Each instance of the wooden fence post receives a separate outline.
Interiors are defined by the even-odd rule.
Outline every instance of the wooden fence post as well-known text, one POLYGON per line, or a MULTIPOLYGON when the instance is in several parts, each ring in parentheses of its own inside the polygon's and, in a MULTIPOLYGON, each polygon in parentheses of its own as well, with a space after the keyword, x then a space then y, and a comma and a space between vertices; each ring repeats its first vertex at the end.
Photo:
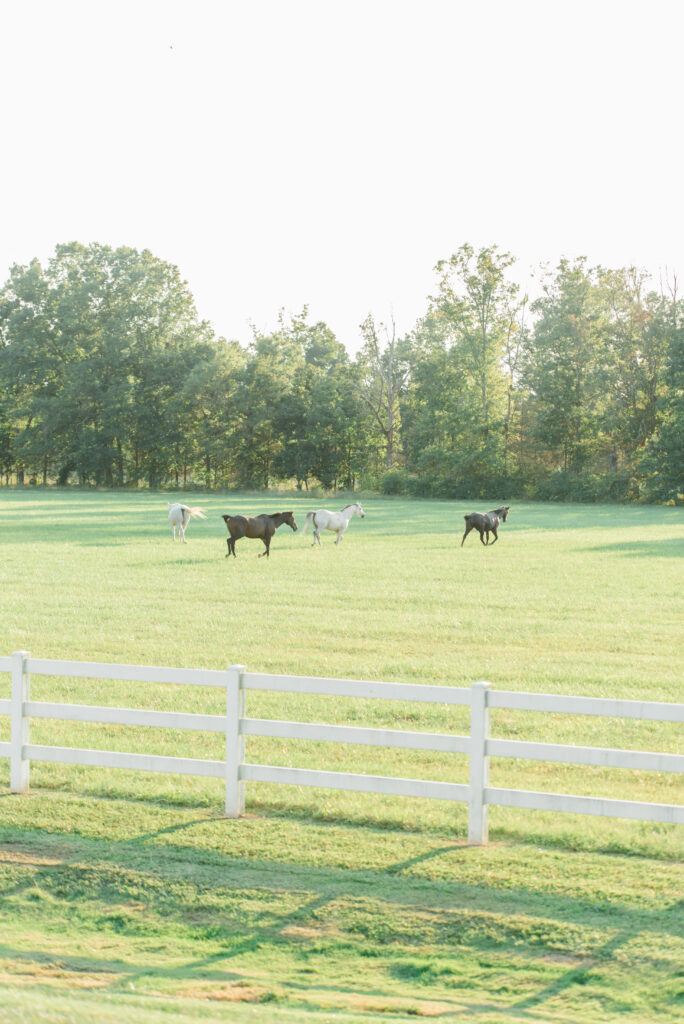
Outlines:
POLYGON ((468 838, 469 845, 486 845, 488 841, 488 807, 485 802, 484 791, 489 783, 489 757, 486 751, 486 745, 489 738, 490 726, 490 713, 488 705, 488 693, 491 684, 487 682, 475 682, 471 688, 470 783, 468 838))
POLYGON ((226 691, 226 778, 225 813, 227 817, 239 817, 244 811, 245 804, 244 791, 244 784, 239 777, 239 770, 245 758, 245 740, 240 728, 240 721, 245 715, 245 692, 242 686, 242 677, 245 667, 241 665, 233 665, 227 667, 228 677, 226 691))
POLYGON ((23 747, 29 744, 30 719, 24 715, 24 705, 30 698, 30 677, 27 670, 28 651, 17 651, 12 654, 13 661, 11 679, 11 726, 10 789, 12 793, 27 794, 29 789, 30 760, 23 758, 23 747))

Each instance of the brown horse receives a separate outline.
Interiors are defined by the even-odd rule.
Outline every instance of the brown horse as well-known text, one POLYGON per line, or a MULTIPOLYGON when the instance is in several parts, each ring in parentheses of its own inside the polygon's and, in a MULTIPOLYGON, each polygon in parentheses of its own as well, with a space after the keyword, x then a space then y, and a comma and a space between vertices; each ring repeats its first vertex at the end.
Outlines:
POLYGON ((265 555, 269 558, 270 542, 278 527, 284 524, 289 525, 294 532, 298 529, 292 511, 272 514, 263 514, 253 517, 222 515, 230 535, 227 539, 228 551, 226 558, 232 553, 236 558, 235 547, 236 541, 244 537, 263 540, 266 550, 259 555, 259 557, 265 555))
POLYGON ((510 506, 503 506, 484 514, 476 513, 465 515, 466 528, 463 537, 461 545, 462 546, 468 534, 471 530, 476 529, 479 533, 482 544, 489 544, 489 533, 492 532, 494 536, 494 544, 498 538, 497 530, 500 522, 506 522, 510 506), (484 538, 486 534, 486 542, 484 538))

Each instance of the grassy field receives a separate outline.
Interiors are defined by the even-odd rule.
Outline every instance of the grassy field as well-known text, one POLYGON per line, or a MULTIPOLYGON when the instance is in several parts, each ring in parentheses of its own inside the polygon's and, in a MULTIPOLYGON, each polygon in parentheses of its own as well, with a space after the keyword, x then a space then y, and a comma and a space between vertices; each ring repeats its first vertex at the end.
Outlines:
MULTIPOLYGON (((489 847, 467 848, 465 805, 258 784, 247 786, 247 815, 237 822, 222 819, 222 786, 213 780, 33 763, 29 798, 10 796, 8 762, 0 759, 0 1022, 138 1021, 401 1022, 423 1017, 453 1021, 668 1022, 684 1021, 684 835, 681 827, 492 808, 489 847)), ((0 588, 0 655, 27 648, 36 657, 216 668, 239 661, 252 671, 458 685, 486 678, 495 688, 681 702, 684 698, 682 649, 684 521, 682 509, 515 504, 495 546, 485 549, 473 533, 461 549, 464 503, 368 498, 338 548, 329 533, 318 550, 301 531, 306 511, 321 504, 339 509, 346 499, 236 495, 185 495, 183 500, 205 506, 210 519, 190 523, 187 545, 172 544, 164 494, 43 491, 0 491, 3 532, 3 584, 0 588), (265 560, 260 542, 239 541, 236 559, 227 560, 222 513, 274 511, 292 507, 301 530, 280 529, 265 560)), ((247 745, 248 761, 466 782, 465 757, 254 738, 247 745)), ((464 734, 468 720, 460 708, 249 693, 247 715, 464 734)), ((684 803, 682 776, 500 760, 492 763, 492 785, 672 803, 684 803)), ((493 736, 674 752, 684 749, 680 728, 665 724, 494 712, 493 736)), ((194 688, 35 677, 33 699, 175 710, 222 712, 220 693, 194 688)), ((219 738, 164 730, 33 721, 31 742, 221 758, 219 738)), ((0 675, 0 697, 9 695, 9 678, 0 675)), ((9 737, 8 721, 0 718, 0 741, 9 737)))

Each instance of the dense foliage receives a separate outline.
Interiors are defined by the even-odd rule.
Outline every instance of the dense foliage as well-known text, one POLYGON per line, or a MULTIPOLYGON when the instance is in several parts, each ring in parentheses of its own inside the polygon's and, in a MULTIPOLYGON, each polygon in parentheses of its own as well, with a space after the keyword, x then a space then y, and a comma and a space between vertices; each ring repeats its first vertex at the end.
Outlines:
POLYGON ((280 480, 332 488, 379 487, 385 492, 467 498, 524 496, 562 500, 639 500, 684 502, 684 351, 683 306, 674 281, 650 291, 646 274, 634 269, 589 268, 585 259, 565 260, 542 277, 539 297, 530 303, 510 277, 513 257, 493 247, 476 251, 467 244, 436 266, 436 289, 411 334, 398 338, 395 330, 368 317, 361 326, 363 345, 353 359, 325 323, 310 323, 307 310, 289 318, 282 314, 274 331, 255 334, 248 348, 218 336, 198 317, 193 298, 177 269, 145 251, 74 243, 59 246, 48 265, 13 266, 0 295, 0 469, 5 481, 114 486, 197 484, 208 487, 265 487, 280 480))

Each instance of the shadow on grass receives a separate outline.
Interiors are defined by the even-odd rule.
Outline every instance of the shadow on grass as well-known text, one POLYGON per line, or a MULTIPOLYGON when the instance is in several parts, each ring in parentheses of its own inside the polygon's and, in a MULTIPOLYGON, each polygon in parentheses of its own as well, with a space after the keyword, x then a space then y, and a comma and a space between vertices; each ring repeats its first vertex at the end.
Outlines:
MULTIPOLYGON (((131 539, 146 537, 158 540, 170 532, 167 515, 169 501, 177 500, 206 507, 209 517, 206 524, 193 524, 193 531, 225 532, 221 515, 225 512, 250 515, 291 507, 297 517, 303 517, 307 511, 322 507, 341 508, 351 496, 330 497, 324 500, 303 495, 248 494, 243 492, 224 494, 190 494, 159 492, 75 492, 52 490, 4 491, 0 490, 5 522, 4 543, 60 543, 116 545, 131 539)), ((540 530, 544 531, 641 528, 684 523, 683 509, 673 507, 511 502, 505 496, 495 495, 488 501, 409 499, 378 496, 362 498, 367 515, 363 523, 355 521, 349 529, 365 536, 463 534, 463 515, 475 511, 486 511, 505 501, 512 506, 510 516, 502 531, 540 530)))
MULTIPOLYGON (((139 936, 142 923, 125 909, 134 897, 140 911, 190 937, 200 951, 204 942, 224 948, 180 962, 171 949, 169 965, 160 957, 153 966, 143 967, 133 962, 136 946, 127 947, 128 958, 72 955, 62 947, 59 956, 60 970, 113 976, 103 991, 116 992, 145 980, 244 983, 245 971, 222 967, 261 950, 262 957, 286 958, 294 947, 301 963, 331 956, 371 956, 395 977, 406 973, 422 948, 437 949, 457 987, 462 956, 496 953, 500 977, 506 954, 546 962, 545 980, 518 1002, 487 1003, 486 1010, 524 1017, 574 985, 591 985, 593 967, 609 961, 640 934, 653 933, 684 939, 683 901, 665 910, 610 903, 600 896, 579 898, 525 887, 505 887, 459 880, 458 862, 479 852, 454 843, 378 868, 351 870, 292 861, 232 856, 187 845, 154 846, 154 838, 182 833, 211 819, 203 817, 129 839, 109 841, 16 829, 11 843, 3 847, 12 854, 14 876, 4 897, 45 907, 46 916, 66 905, 89 908, 88 927, 139 936), (435 857, 453 861, 453 879, 434 879, 405 872, 435 857), (17 881, 17 850, 26 851, 26 878, 17 881), (562 961, 555 964, 556 977, 548 983, 549 963, 561 953, 562 961), (583 937, 584 951, 575 953, 577 938, 583 937)), ((26 975, 26 963, 54 964, 55 956, 42 949, 28 950, 2 945, 0 956, 26 975)), ((379 970, 373 974, 373 994, 392 999, 396 994, 379 970)), ((299 984, 289 976, 283 983, 295 1000, 299 984)), ((323 971, 317 988, 332 990, 323 971)), ((472 1013, 483 1012, 483 1002, 466 1005, 472 1013)), ((312 837, 312 849, 321 841, 320 833, 312 837)), ((489 1000, 501 993, 493 985, 489 1000)), ((336 986, 339 994, 355 990, 336 986)))
MULTIPOLYGON (((418 817, 411 821, 345 809, 340 811, 314 804, 289 804, 283 808, 252 796, 247 807, 247 817, 292 822, 302 825, 316 827, 332 826, 352 832, 367 830, 374 834, 394 833, 398 835, 424 836, 427 842, 442 839, 449 844, 443 851, 450 851, 456 848, 477 849, 467 845, 467 822, 448 830, 442 825, 433 826, 418 817)), ((490 842, 557 850, 566 853, 642 857, 654 863, 673 863, 672 854, 667 851, 661 853, 652 849, 636 849, 630 837, 623 842, 614 838, 603 844, 597 843, 594 833, 588 841, 581 835, 556 834, 534 827, 534 812, 528 812, 518 830, 501 825, 490 827, 490 842)), ((194 825, 226 820, 212 795, 200 799, 182 794, 175 796, 168 793, 150 798, 114 789, 105 789, 82 782, 78 790, 78 798, 115 803, 123 801, 128 805, 172 811, 208 811, 204 817, 175 825, 163 830, 138 837, 142 841, 150 840, 167 832, 182 831, 194 825)), ((68 784, 42 788, 44 792, 55 792, 70 796, 74 793, 68 784)), ((0 802, 17 800, 16 795, 0 792, 0 802)), ((436 855, 431 852, 422 859, 430 859, 436 855)), ((679 826, 664 826, 671 829, 679 826)))
POLYGON ((589 552, 605 552, 628 556, 670 558, 684 558, 684 537, 678 538, 660 539, 620 542, 591 546, 584 549, 589 552))

